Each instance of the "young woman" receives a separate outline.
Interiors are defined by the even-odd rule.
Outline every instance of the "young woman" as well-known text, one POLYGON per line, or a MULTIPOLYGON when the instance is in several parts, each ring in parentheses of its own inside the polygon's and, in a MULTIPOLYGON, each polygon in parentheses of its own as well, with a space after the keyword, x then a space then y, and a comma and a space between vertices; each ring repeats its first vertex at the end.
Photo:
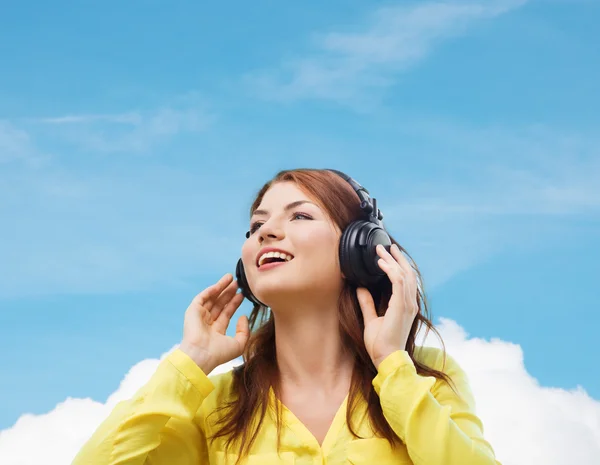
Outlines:
POLYGON ((186 311, 181 346, 162 361, 152 379, 129 400, 119 404, 79 452, 74 465, 212 465, 230 463, 254 465, 285 464, 362 464, 477 465, 498 464, 491 445, 485 440, 465 373, 443 350, 416 346, 415 337, 421 327, 435 330, 430 322, 419 271, 408 255, 385 231, 379 210, 364 188, 342 173, 328 170, 299 169, 280 172, 260 190, 251 208, 250 228, 236 273, 237 281, 229 273, 195 297, 186 311), (255 304, 249 318, 239 317, 234 337, 226 336, 226 328, 245 296, 255 304), (227 373, 208 376, 215 367, 243 355, 244 364, 227 373))

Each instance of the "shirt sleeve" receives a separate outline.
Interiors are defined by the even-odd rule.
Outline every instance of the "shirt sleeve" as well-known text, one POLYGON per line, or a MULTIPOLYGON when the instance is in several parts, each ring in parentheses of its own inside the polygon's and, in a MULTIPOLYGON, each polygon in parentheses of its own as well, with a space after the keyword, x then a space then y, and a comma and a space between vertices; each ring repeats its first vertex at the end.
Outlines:
POLYGON ((141 465, 145 463, 156 465, 178 464, 185 465, 209 465, 203 418, 196 414, 203 401, 214 390, 214 385, 202 370, 183 352, 177 349, 162 361, 150 380, 131 399, 118 403, 111 413, 84 445, 75 458, 71 465, 141 465))
MULTIPOLYGON (((451 357, 446 355, 445 373, 452 379, 456 392, 443 380, 438 380, 431 376, 422 376, 417 374, 415 366, 407 351, 399 350, 389 355, 378 367, 378 374, 373 380, 373 385, 380 398, 383 414, 392 428, 405 444, 412 461, 416 465, 500 465, 490 444, 484 439, 482 421, 475 415, 475 402, 465 373, 451 357)), ((433 367, 441 371, 442 350, 435 350, 433 367)), ((423 348, 432 352, 433 348, 423 348)))

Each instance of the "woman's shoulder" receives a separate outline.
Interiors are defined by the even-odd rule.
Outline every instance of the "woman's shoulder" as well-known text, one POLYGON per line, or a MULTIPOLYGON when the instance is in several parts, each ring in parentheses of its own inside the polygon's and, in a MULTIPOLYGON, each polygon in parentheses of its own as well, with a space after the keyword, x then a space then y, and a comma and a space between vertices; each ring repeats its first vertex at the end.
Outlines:
POLYGON ((445 373, 450 374, 462 373, 463 371, 460 365, 452 355, 443 349, 431 346, 416 346, 413 355, 413 359, 426 366, 445 373))

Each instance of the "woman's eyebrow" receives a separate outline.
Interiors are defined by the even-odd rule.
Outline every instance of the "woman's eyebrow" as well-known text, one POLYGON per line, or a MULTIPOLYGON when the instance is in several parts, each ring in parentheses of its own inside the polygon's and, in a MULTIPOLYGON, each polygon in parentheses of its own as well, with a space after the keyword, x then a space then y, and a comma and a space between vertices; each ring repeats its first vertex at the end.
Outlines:
MULTIPOLYGON (((297 207, 303 204, 308 203, 312 204, 316 206, 317 205, 308 200, 300 200, 292 202, 284 207, 284 210, 287 211, 297 207)), ((256 210, 253 212, 253 216, 258 215, 268 215, 268 211, 266 210, 256 210)))

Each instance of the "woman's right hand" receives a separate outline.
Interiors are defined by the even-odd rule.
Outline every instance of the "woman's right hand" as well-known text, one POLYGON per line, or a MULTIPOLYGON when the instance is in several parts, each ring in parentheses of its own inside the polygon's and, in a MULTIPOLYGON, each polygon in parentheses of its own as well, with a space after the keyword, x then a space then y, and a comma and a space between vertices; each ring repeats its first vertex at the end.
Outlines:
POLYGON ((242 303, 244 296, 240 293, 236 293, 238 286, 232 275, 228 273, 215 284, 207 288, 195 296, 185 313, 183 333, 183 338, 179 348, 194 360, 199 367, 208 375, 217 366, 239 357, 243 352, 250 335, 248 318, 244 315, 237 320, 235 337, 226 336, 226 331, 232 316, 242 303))

